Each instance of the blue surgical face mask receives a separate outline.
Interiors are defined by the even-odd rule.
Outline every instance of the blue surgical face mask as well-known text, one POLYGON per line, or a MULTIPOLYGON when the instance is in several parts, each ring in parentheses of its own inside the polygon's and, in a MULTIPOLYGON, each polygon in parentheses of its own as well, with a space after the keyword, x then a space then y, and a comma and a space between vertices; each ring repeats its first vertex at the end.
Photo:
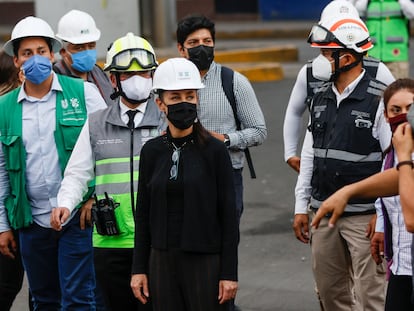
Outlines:
POLYGON ((89 49, 91 50, 86 50, 79 52, 71 54, 72 60, 72 67, 76 70, 80 72, 87 72, 91 71, 96 63, 97 57, 97 53, 95 49, 89 49))
POLYGON ((40 84, 46 80, 50 75, 52 71, 52 64, 49 58, 42 56, 38 55, 34 55, 28 59, 23 63, 22 68, 25 78, 31 82, 35 84, 40 84))

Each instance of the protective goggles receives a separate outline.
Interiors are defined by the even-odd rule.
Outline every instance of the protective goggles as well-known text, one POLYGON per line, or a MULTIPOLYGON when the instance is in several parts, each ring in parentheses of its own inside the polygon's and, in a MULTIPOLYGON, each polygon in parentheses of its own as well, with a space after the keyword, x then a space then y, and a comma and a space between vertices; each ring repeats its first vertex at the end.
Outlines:
POLYGON ((119 53, 113 57, 112 62, 110 67, 117 70, 125 70, 129 69, 135 60, 142 69, 152 69, 158 66, 158 65, 153 54, 143 49, 129 49, 131 50, 126 50, 119 53))
POLYGON ((330 31, 326 28, 321 25, 318 24, 313 26, 308 38, 307 42, 309 43, 320 44, 325 44, 336 43, 340 45, 341 46, 345 47, 345 45, 337 39, 335 35, 330 31))

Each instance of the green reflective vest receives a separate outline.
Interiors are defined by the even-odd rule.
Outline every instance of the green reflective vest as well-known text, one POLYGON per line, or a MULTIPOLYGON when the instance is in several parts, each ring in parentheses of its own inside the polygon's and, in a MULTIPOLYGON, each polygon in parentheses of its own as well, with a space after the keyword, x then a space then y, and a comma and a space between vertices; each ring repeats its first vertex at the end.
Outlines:
MULTIPOLYGON (((26 181, 25 177, 26 169, 26 154, 22 138, 22 104, 16 101, 20 90, 20 87, 0 97, 0 139, 4 155, 6 168, 9 178, 10 192, 4 203, 7 213, 10 226, 15 229, 20 229, 28 226, 33 222, 32 217, 31 206, 26 191, 26 181)), ((87 115, 84 92, 84 84, 83 80, 57 75, 63 91, 56 91, 56 126, 54 135, 57 148, 62 175, 83 125, 86 121, 87 115)))
POLYGON ((367 9, 366 24, 375 47, 368 51, 369 56, 377 58, 384 62, 408 61, 409 55, 408 50, 409 34, 408 21, 404 16, 401 10, 400 4, 394 0, 371 0, 368 5, 367 9))

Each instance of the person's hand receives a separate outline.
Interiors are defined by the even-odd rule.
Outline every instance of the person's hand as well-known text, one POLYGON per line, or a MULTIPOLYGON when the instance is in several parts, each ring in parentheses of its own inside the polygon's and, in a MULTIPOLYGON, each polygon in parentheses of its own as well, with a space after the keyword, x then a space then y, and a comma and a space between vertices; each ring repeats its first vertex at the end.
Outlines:
POLYGON ((92 226, 92 222, 91 211, 94 200, 95 199, 91 198, 88 200, 81 206, 80 211, 80 226, 81 230, 83 230, 87 227, 85 226, 92 226))
POLYGON ((220 280, 219 283, 219 297, 218 295, 219 304, 222 304, 232 299, 235 299, 238 287, 238 282, 234 281, 224 280, 220 280))
POLYGON ((17 250, 17 246, 12 230, 8 230, 1 233, 0 234, 0 250, 1 254, 10 258, 15 259, 15 255, 14 254, 17 250))
POLYGON ((142 304, 146 304, 148 302, 149 298, 149 292, 147 275, 145 274, 133 274, 131 278, 130 286, 131 286, 134 295, 142 304))
POLYGON ((70 214, 70 212, 68 208, 64 207, 56 207, 58 208, 53 208, 52 211, 50 221, 51 226, 54 230, 58 231, 62 230, 62 224, 69 218, 70 214))
POLYGON ((366 237, 370 239, 371 240, 373 238, 375 231, 377 216, 376 214, 373 214, 368 224, 367 223, 366 233, 366 237))
POLYGON ((380 232, 375 232, 371 240, 371 244, 370 248, 371 252, 371 255, 373 259, 376 263, 378 265, 382 263, 382 259, 384 255, 384 233, 380 232))
POLYGON ((308 214, 296 214, 294 218, 293 226, 292 226, 296 237, 298 240, 304 243, 309 243, 309 218, 308 214))
POLYGON ((326 214, 330 213, 331 215, 328 225, 329 227, 333 227, 339 218, 343 213, 347 204, 349 198, 347 193, 345 187, 344 187, 339 190, 326 199, 322 204, 313 218, 311 226, 317 229, 321 220, 326 214))
POLYGON ((300 157, 296 156, 292 156, 294 157, 290 157, 287 161, 287 164, 297 172, 299 173, 300 169, 300 157))
POLYGON ((411 154, 413 150, 414 146, 412 133, 412 129, 409 123, 407 121, 406 123, 400 124, 395 131, 393 135, 392 142, 398 158, 400 162, 407 160, 411 160, 411 154))

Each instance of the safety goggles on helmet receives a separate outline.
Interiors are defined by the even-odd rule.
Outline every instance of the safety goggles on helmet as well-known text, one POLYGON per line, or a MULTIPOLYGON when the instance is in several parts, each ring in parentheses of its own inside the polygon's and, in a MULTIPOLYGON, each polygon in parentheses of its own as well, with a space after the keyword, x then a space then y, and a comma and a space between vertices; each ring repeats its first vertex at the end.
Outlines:
POLYGON ((113 57, 112 62, 109 67, 116 70, 125 70, 129 69, 132 65, 134 61, 138 63, 142 70, 146 70, 155 69, 158 65, 153 54, 144 49, 130 49, 121 52, 113 57))
POLYGON ((341 46, 346 47, 343 43, 339 41, 333 33, 323 26, 319 24, 313 26, 309 35, 307 42, 311 44, 325 44, 336 43, 340 45, 341 46))

